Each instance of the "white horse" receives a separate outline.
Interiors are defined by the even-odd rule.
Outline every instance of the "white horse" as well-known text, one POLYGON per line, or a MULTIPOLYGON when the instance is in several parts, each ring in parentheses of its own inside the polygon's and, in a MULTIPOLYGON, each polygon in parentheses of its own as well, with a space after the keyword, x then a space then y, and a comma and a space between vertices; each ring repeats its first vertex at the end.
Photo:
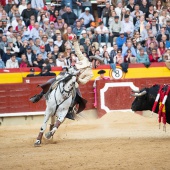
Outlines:
POLYGON ((51 117, 51 123, 53 126, 48 133, 45 134, 46 138, 49 139, 52 137, 57 129, 64 120, 67 113, 72 102, 73 96, 73 89, 74 91, 77 75, 80 72, 71 67, 68 72, 65 75, 58 83, 57 87, 54 89, 52 91, 49 95, 47 100, 46 101, 46 105, 47 105, 42 126, 41 126, 39 134, 35 143, 34 142, 34 146, 39 146, 41 143, 42 138, 43 134, 46 129, 49 118, 51 117), (58 119, 57 119, 55 123, 55 119, 56 115, 58 119))

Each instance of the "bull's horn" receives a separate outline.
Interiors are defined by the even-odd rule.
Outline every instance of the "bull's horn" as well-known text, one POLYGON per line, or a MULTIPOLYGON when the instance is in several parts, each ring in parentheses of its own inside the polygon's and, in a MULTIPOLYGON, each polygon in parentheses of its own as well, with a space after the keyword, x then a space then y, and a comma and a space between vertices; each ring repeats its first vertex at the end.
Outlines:
POLYGON ((132 90, 133 93, 139 93, 141 91, 139 90, 132 90))
POLYGON ((137 97, 145 95, 147 92, 145 91, 143 91, 140 93, 131 94, 132 96, 137 97))

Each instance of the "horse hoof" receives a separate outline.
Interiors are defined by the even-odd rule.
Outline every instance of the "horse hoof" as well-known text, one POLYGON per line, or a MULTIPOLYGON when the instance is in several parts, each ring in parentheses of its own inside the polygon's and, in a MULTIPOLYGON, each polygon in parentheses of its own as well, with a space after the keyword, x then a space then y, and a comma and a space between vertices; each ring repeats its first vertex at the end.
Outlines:
POLYGON ((36 142, 34 144, 35 148, 36 147, 41 145, 41 141, 40 140, 36 140, 36 142))
POLYGON ((50 139, 53 135, 54 134, 50 131, 46 133, 45 136, 47 139, 50 139))

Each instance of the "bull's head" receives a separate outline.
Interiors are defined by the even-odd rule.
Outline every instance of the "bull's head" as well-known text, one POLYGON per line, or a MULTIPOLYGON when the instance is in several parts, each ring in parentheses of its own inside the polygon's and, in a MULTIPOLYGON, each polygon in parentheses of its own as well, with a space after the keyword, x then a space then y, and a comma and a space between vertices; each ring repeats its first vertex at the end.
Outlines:
POLYGON ((132 96, 136 97, 132 104, 131 109, 134 111, 139 111, 148 110, 148 95, 146 87, 145 89, 143 89, 140 91, 131 91, 134 93, 130 95, 132 95, 132 96))

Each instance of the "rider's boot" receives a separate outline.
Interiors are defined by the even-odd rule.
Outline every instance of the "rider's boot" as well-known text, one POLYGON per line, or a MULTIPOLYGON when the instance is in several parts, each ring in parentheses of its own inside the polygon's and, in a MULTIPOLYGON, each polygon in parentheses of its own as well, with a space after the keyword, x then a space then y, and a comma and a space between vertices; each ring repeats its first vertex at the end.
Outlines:
POLYGON ((73 120, 75 120, 73 114, 73 107, 69 107, 68 114, 67 112, 66 118, 73 120))
POLYGON ((29 99, 32 103, 36 103, 42 98, 44 94, 42 90, 41 93, 34 96, 29 99))

